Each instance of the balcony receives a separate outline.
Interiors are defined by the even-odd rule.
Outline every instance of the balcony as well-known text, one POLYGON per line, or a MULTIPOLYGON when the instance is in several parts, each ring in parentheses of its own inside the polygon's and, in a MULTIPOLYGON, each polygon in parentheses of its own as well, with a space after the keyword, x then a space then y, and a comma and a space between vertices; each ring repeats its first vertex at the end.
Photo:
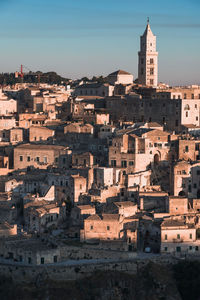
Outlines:
POLYGON ((176 243, 183 243, 183 239, 179 238, 175 238, 171 240, 173 241, 171 242, 176 243))

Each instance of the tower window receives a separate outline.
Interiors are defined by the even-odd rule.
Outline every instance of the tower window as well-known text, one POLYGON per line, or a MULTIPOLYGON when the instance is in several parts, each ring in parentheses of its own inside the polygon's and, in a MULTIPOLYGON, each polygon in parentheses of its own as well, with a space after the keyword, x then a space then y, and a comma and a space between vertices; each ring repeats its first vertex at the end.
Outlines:
POLYGON ((154 75, 154 68, 151 68, 150 71, 150 75, 154 75))
POLYGON ((150 79, 150 85, 153 85, 154 84, 154 80, 152 79, 150 79))
POLYGON ((141 58, 141 64, 144 64, 144 60, 145 59, 141 58))
POLYGON ((154 63, 154 59, 152 58, 150 58, 150 64, 153 64, 154 63))

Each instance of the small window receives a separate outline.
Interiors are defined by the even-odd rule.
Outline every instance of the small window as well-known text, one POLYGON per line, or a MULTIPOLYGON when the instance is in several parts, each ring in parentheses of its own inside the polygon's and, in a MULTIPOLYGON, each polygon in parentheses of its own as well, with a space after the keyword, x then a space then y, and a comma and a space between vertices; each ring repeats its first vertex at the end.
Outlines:
POLYGON ((30 162, 30 156, 27 156, 27 162, 30 162))
POLYGON ((54 256, 53 259, 54 263, 57 263, 57 256, 54 256))
POLYGON ((152 79, 150 79, 150 85, 153 85, 154 84, 154 80, 152 79))
POLYGON ((189 147, 187 146, 185 146, 185 152, 189 152, 189 147))
POLYGON ((154 68, 150 68, 150 75, 154 75, 154 68))
POLYGON ((167 252, 168 248, 169 247, 164 247, 164 251, 167 252))
POLYGON ((31 264, 32 260, 31 261, 31 257, 28 257, 28 264, 31 264))
POLYGON ((42 258, 41 256, 41 264, 44 264, 44 260, 45 261, 43 256, 42 258))
POLYGON ((190 239, 192 239, 192 234, 190 234, 190 239))
POLYGON ((20 156, 20 160, 22 163, 23 159, 23 156, 20 156))
POLYGON ((93 226, 91 224, 90 229, 93 230, 93 226))
POLYGON ((110 230, 110 226, 107 226, 107 230, 110 230))
POLYGON ((40 160, 40 158, 38 157, 36 157, 36 161, 39 162, 40 160))
POLYGON ((180 234, 177 234, 177 239, 180 239, 180 234))
POLYGON ((165 234, 165 240, 167 240, 167 234, 165 234))

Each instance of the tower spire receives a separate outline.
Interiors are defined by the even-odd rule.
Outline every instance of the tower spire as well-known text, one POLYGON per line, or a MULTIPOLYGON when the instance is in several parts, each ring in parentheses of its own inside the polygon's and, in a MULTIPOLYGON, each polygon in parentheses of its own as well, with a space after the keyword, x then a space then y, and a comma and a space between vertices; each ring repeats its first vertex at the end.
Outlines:
POLYGON ((147 17, 147 25, 149 25, 150 19, 149 21, 149 17, 147 17))

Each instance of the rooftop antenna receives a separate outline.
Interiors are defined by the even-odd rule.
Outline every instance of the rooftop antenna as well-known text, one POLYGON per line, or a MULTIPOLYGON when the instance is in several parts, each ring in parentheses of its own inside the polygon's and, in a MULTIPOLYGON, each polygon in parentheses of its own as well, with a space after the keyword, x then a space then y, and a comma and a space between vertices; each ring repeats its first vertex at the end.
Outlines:
POLYGON ((149 24, 149 16, 147 19, 147 24, 149 24))

